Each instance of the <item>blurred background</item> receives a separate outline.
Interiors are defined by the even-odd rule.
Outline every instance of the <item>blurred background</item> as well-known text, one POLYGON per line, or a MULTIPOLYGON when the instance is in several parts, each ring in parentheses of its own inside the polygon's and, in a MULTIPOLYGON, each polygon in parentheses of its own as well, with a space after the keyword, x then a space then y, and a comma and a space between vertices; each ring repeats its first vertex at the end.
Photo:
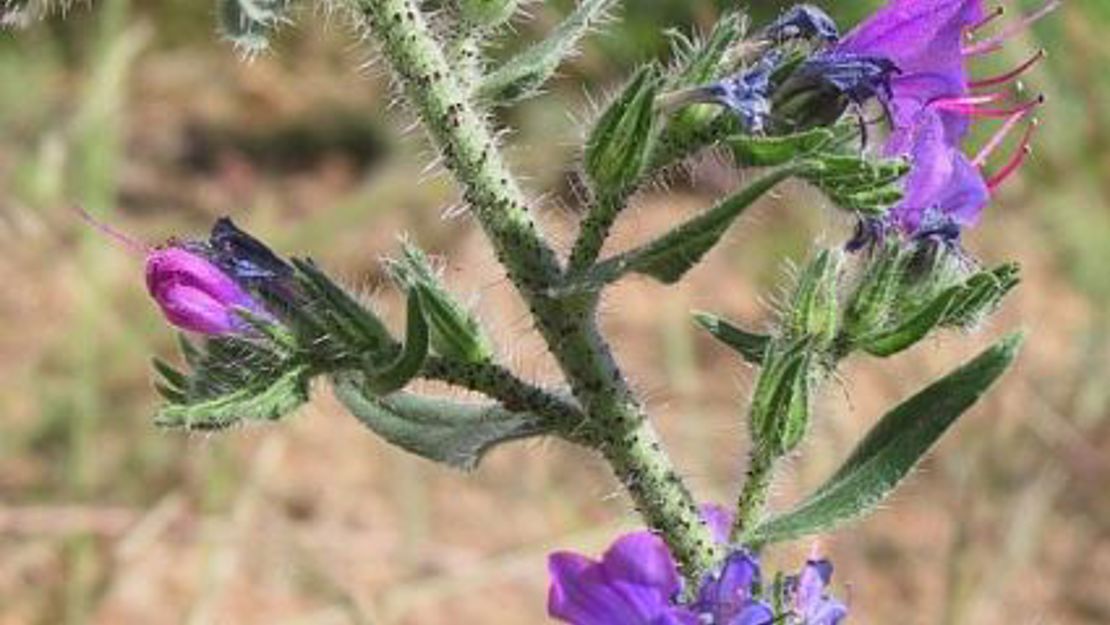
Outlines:
MULTIPOLYGON (((306 5, 276 38, 273 51, 247 62, 217 36, 211 3, 98 0, 0 36, 0 434, 0 625, 109 623, 422 625, 543 623, 547 551, 564 547, 595 553, 635 519, 604 465, 583 451, 547 440, 495 450, 475 474, 458 474, 388 448, 339 410, 323 388, 314 403, 277 425, 206 435, 159 431, 149 421, 157 404, 147 365, 152 353, 175 359, 174 338, 144 294, 141 259, 83 224, 69 208, 76 204, 145 242, 204 235, 214 217, 227 214, 286 254, 310 255, 374 297, 395 323, 403 308, 382 275, 379 258, 395 252, 402 231, 447 259, 450 285, 473 299, 499 342, 502 358, 535 380, 553 379, 553 367, 472 221, 458 214, 456 193, 442 172, 424 170, 431 155, 406 110, 393 106, 388 76, 341 18, 306 5)), ((836 592, 849 598, 857 624, 1110 623, 1110 277, 1110 72, 1110 2, 1074 0, 980 66, 984 74, 1012 66, 1043 45, 1051 54, 1025 81, 1049 97, 1033 160, 1004 189, 967 245, 984 261, 1020 260, 1026 280, 991 324, 973 337, 951 334, 887 362, 850 362, 824 396, 808 447, 780 480, 773 501, 783 507, 820 481, 883 410, 1010 328, 1026 327, 1031 337, 1017 367, 956 429, 882 512, 821 542, 837 564, 836 592)), ((757 325, 766 319, 786 262, 802 260, 814 241, 843 241, 851 226, 804 186, 794 185, 756 207, 724 246, 677 288, 632 279, 608 294, 603 323, 699 498, 731 502, 747 448, 741 418, 752 372, 694 328, 688 310, 708 309, 757 325)), ((565 249, 577 220, 570 181, 584 120, 639 62, 667 54, 666 28, 707 29, 727 3, 704 0, 630 0, 614 28, 591 38, 546 96, 504 114, 511 160, 534 192, 542 221, 565 249)), ((612 244, 618 250, 713 202, 742 178, 712 156, 673 177, 669 192, 643 193, 623 220, 612 244)), ((503 55, 549 29, 572 3, 532 3, 495 53, 503 55)), ((770 568, 794 567, 810 545, 797 543, 768 553, 770 568)), ((824 3, 843 25, 851 24, 875 2, 824 3)), ((785 3, 759 1, 756 19, 772 18, 785 3)))

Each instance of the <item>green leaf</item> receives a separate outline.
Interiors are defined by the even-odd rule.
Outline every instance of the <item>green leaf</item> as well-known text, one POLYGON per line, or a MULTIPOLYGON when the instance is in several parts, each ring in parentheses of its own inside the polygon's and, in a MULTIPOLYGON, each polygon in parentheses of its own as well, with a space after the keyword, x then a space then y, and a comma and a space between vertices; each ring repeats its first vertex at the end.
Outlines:
POLYGON ((709 313, 697 312, 694 315, 695 322, 710 333, 715 338, 730 347, 749 363, 757 366, 763 364, 771 339, 768 335, 752 333, 745 330, 718 316, 709 313))
POLYGON ((313 311, 316 318, 322 319, 327 333, 341 339, 347 349, 375 352, 392 347, 394 343, 393 337, 382 321, 370 310, 337 284, 314 264, 310 259, 291 259, 301 283, 313 298, 314 302, 313 311))
POLYGON ((392 362, 382 367, 370 369, 367 373, 367 384, 378 393, 384 395, 404 387, 420 372, 429 351, 429 330, 422 308, 420 296, 414 291, 409 291, 407 303, 407 317, 405 342, 400 352, 392 362))
POLYGON ((879 357, 887 357, 905 350, 924 338, 940 324, 962 291, 960 285, 946 290, 916 312, 910 315, 894 328, 859 340, 859 346, 869 353, 879 357))
POLYGON ((184 396, 180 396, 180 401, 164 406, 155 416, 155 424, 162 427, 192 430, 208 430, 223 429, 247 421, 274 421, 290 413, 307 401, 309 373, 308 367, 295 367, 267 383, 253 385, 198 401, 191 401, 184 396))
POLYGON ((1012 363, 1022 342, 1021 334, 1013 334, 986 350, 974 359, 926 388, 885 415, 870 431, 831 478, 792 510, 774 517, 746 532, 740 539, 746 544, 766 544, 824 532, 871 511, 888 496, 948 428, 973 405, 1012 363))
POLYGON ((806 168, 816 166, 812 163, 795 163, 769 173, 704 213, 686 222, 652 242, 599 263, 583 275, 554 290, 556 295, 595 291, 631 272, 646 274, 666 284, 674 283, 699 262, 719 241, 744 210, 780 182, 806 168))
POLYGON ((425 458, 464 470, 474 469, 484 454, 495 445, 526 437, 546 434, 550 429, 543 419, 529 413, 510 412, 495 404, 466 403, 403 393, 381 396, 366 388, 358 375, 342 375, 335 379, 335 395, 359 421, 391 443, 425 458))
POLYGON ((596 122, 585 145, 583 160, 584 169, 596 191, 612 194, 620 193, 636 184, 645 170, 657 134, 654 101, 661 81, 658 71, 651 64, 639 70, 616 99, 612 101, 596 122))
POLYGON ((162 377, 167 387, 171 389, 184 390, 188 388, 189 383, 187 375, 160 358, 156 357, 152 359, 152 364, 157 373, 162 377))
POLYGON ((431 345, 437 353, 465 362, 478 363, 492 361, 493 347, 477 319, 444 287, 426 255, 418 248, 406 242, 403 246, 403 258, 389 261, 389 268, 395 280, 410 292, 419 296, 421 307, 431 329, 431 345))
POLYGON ((979 272, 967 280, 960 289, 960 293, 940 323, 947 327, 972 327, 999 306, 1002 300, 1020 281, 1020 271, 1016 264, 1008 263, 987 271, 979 272))
POLYGON ((726 138, 725 143, 732 151, 738 165, 752 167, 780 166, 798 158, 810 155, 831 142, 834 138, 834 133, 826 129, 818 128, 804 132, 781 136, 759 136, 747 134, 737 134, 726 138))
POLYGON ((523 51, 483 78, 477 89, 478 98, 492 104, 506 104, 523 99, 535 94, 554 73, 563 60, 573 53, 578 42, 605 13, 616 4, 616 0, 582 0, 577 9, 541 41, 523 51))

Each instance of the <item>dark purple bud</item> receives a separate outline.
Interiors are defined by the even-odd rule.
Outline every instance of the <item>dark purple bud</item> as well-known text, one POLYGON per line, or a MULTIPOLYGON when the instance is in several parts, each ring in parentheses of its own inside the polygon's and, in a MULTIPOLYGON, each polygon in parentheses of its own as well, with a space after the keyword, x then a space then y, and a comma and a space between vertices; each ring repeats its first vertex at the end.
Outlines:
POLYGON ((211 335, 229 334, 245 331, 246 325, 237 311, 244 310, 265 316, 260 305, 231 277, 205 257, 178 245, 155 250, 148 254, 146 262, 146 279, 148 290, 161 309, 166 319, 173 325, 184 330, 211 335))
POLYGON ((805 61, 791 77, 783 90, 829 90, 847 97, 850 101, 860 104, 874 98, 887 102, 893 97, 891 83, 894 76, 900 73, 898 66, 888 58, 843 52, 825 52, 816 55, 805 61))
POLYGON ((764 29, 762 38, 778 43, 794 39, 818 40, 828 44, 836 43, 840 37, 837 25, 828 14, 818 7, 808 4, 801 4, 792 7, 764 29))
POLYGON ((278 256, 263 243, 239 228, 227 216, 217 220, 210 233, 209 248, 214 261, 227 272, 238 280, 253 285, 260 282, 285 281, 293 277, 294 271, 292 267, 278 256))

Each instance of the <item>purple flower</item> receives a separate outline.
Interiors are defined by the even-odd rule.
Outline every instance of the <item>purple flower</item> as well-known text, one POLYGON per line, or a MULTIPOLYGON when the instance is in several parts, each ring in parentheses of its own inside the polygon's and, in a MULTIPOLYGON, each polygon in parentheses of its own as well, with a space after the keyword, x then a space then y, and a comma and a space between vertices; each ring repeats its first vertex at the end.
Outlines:
MULTIPOLYGON (((665 543, 653 533, 640 531, 621 536, 598 561, 571 552, 556 552, 549 557, 550 586, 548 608, 550 616, 572 625, 770 625, 792 617, 794 625, 836 625, 846 614, 845 606, 823 594, 832 570, 825 560, 812 560, 789 587, 790 611, 777 619, 769 605, 757 595, 762 590, 759 560, 745 549, 732 551, 718 570, 706 575, 699 587, 696 599, 687 605, 681 602, 682 582, 675 563, 665 543), (810 571, 812 565, 819 575, 816 579, 810 571)), ((715 539, 725 544, 732 520, 731 515, 721 507, 703 506, 702 515, 715 539)))
POLYGON ((262 308, 242 286, 220 268, 202 255, 183 246, 171 246, 151 251, 146 259, 146 281, 149 292, 171 324, 184 330, 205 334, 218 335, 245 331, 245 324, 237 311, 242 310, 264 315, 262 308))
POLYGON ((666 544, 657 535, 642 531, 627 534, 617 540, 598 561, 571 552, 556 552, 549 557, 549 570, 552 582, 549 593, 548 610, 551 616, 574 625, 698 625, 696 614, 676 604, 675 600, 681 588, 681 580, 666 544))
POLYGON ((969 38, 1001 13, 985 16, 981 0, 893 0, 848 34, 830 53, 884 57, 901 70, 890 79, 889 98, 882 100, 890 113, 893 128, 883 150, 886 156, 909 155, 912 169, 905 182, 905 198, 889 212, 888 222, 904 235, 914 237, 942 234, 955 238, 962 227, 975 225, 993 190, 1020 166, 1029 150, 1033 122, 1028 124, 1015 155, 992 176, 982 173, 988 159, 1017 125, 1026 120, 1043 99, 1000 107, 991 104, 1007 98, 1004 92, 981 92, 987 88, 1011 82, 1044 56, 1042 51, 1009 73, 976 81, 970 80, 968 62, 974 57, 1000 48, 1006 39, 1055 8, 1057 2, 1049 2, 1041 10, 991 38, 968 44, 969 38), (973 120, 1002 119, 1003 123, 991 139, 970 159, 961 150, 973 120))
POLYGON ((757 558, 743 549, 730 554, 719 572, 710 575, 702 582, 695 608, 703 622, 716 624, 739 625, 771 625, 774 619, 773 612, 767 604, 755 598, 754 593, 760 584, 760 566, 757 558))
POLYGON ((792 620, 788 622, 794 625, 838 625, 847 615, 847 609, 844 604, 826 594, 825 590, 831 579, 833 568, 829 560, 812 558, 807 561, 800 574, 787 580, 787 593, 791 609, 792 620))

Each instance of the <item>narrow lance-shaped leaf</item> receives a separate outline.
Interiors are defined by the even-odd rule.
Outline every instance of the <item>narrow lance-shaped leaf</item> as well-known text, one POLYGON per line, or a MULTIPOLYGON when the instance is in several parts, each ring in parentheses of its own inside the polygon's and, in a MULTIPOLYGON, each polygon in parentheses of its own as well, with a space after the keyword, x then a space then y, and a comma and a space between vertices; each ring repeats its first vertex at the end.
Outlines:
POLYGON ((835 136, 832 131, 821 127, 807 131, 783 136, 759 136, 747 134, 738 134, 728 137, 724 143, 731 149, 738 166, 761 167, 779 166, 798 158, 812 154, 824 146, 832 142, 835 136))
POLYGON ((512 412, 493 404, 468 403, 403 393, 379 396, 364 387, 358 375, 342 375, 335 380, 335 394, 348 410, 362 423, 389 442, 422 457, 464 470, 473 469, 488 450, 497 444, 526 437, 546 434, 549 429, 545 421, 534 414, 512 412))
POLYGON ((1021 335, 1014 334, 988 349, 974 359, 923 390, 888 413, 875 425, 831 478, 792 510, 773 517, 744 533, 741 540, 748 544, 763 544, 782 541, 827 531, 871 511, 892 492, 947 429, 978 400, 1014 360, 1021 343, 1021 335))
POLYGON ((653 241, 635 249, 598 263, 593 269, 555 290, 556 294, 566 294, 598 290, 629 273, 639 273, 648 275, 666 284, 677 282, 686 272, 697 264, 721 239, 729 228, 746 209, 780 182, 806 168, 820 165, 809 162, 792 164, 769 173, 704 213, 691 219, 653 241))
POLYGON ((730 347, 748 362, 754 365, 762 365, 771 339, 768 335, 749 332, 735 325, 723 318, 709 313, 697 312, 694 316, 695 322, 719 341, 730 347))
POLYGON ((477 90, 478 98, 494 104, 505 104, 528 97, 538 91, 554 73, 563 60, 574 52, 578 42, 603 15, 608 10, 616 4, 616 0, 582 0, 576 10, 542 40, 507 61, 501 66, 483 78, 477 90))

